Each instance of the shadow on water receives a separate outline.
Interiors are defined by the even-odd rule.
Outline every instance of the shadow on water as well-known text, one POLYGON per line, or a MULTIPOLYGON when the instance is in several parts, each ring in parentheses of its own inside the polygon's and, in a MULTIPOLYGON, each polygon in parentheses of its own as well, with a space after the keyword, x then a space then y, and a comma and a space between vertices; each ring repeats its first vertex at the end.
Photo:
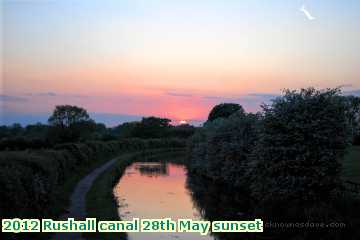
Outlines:
POLYGON ((251 239, 302 240, 321 239, 325 240, 360 239, 359 226, 360 228, 360 205, 358 200, 351 200, 346 196, 341 196, 334 200, 330 200, 327 202, 309 203, 293 202, 270 202, 257 204, 251 199, 247 197, 247 194, 238 189, 233 189, 195 174, 188 173, 186 186, 191 194, 194 205, 198 210, 202 218, 212 221, 217 220, 247 220, 262 219, 264 222, 264 233, 212 233, 216 239, 222 240, 251 239))

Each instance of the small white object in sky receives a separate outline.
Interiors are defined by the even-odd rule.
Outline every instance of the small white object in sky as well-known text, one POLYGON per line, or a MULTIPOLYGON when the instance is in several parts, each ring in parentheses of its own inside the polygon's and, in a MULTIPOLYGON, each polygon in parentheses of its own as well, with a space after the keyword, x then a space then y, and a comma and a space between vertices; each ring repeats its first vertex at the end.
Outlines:
POLYGON ((315 16, 314 18, 310 13, 305 7, 305 5, 301 5, 303 6, 300 8, 300 12, 301 10, 309 20, 315 20, 315 16))

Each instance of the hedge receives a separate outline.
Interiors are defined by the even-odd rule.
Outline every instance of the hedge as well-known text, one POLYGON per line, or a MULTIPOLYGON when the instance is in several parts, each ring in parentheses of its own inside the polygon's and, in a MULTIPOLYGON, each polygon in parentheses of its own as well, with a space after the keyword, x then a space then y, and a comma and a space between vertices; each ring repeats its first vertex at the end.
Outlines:
POLYGON ((75 143, 63 144, 55 146, 54 149, 48 150, 4 151, 0 153, 0 214, 1 218, 40 218, 53 215, 52 205, 55 199, 59 196, 61 187, 71 175, 75 174, 83 167, 127 151, 138 151, 153 148, 173 148, 184 147, 184 142, 176 139, 151 139, 147 140, 135 139, 126 139, 121 141, 99 142, 75 143))

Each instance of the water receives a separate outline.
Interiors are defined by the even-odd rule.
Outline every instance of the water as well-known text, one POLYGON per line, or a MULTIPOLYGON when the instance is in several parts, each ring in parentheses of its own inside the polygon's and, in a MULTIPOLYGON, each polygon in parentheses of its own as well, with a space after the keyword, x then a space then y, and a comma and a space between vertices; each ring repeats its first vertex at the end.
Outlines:
MULTIPOLYGON (((180 218, 189 218, 195 220, 203 220, 194 204, 191 191, 187 187, 187 172, 185 166, 171 163, 150 163, 136 162, 127 168, 123 176, 115 187, 114 192, 120 206, 118 210, 120 216, 122 220, 132 220, 132 218, 163 218, 170 217, 175 221, 180 218)), ((128 233, 129 240, 146 240, 173 239, 200 240, 215 239, 209 235, 203 236, 198 233, 174 233, 128 233)))
MULTIPOLYGON (((120 217, 124 220, 132 220, 132 218, 164 218, 169 217, 176 221, 180 218, 188 218, 196 220, 204 220, 213 221, 218 220, 237 221, 259 219, 263 219, 265 223, 301 222, 307 222, 308 218, 303 212, 307 213, 312 212, 320 213, 318 220, 310 220, 314 222, 322 222, 329 223, 335 221, 331 219, 327 220, 321 215, 326 213, 323 208, 315 209, 312 205, 308 208, 300 207, 290 202, 284 205, 273 204, 259 207, 247 196, 246 192, 223 185, 197 175, 188 173, 185 166, 171 163, 147 163, 137 162, 128 167, 119 182, 113 190, 120 206, 118 210, 120 217)), ((352 222, 356 222, 358 218, 350 217, 348 212, 338 209, 340 219, 351 219, 346 224, 349 228, 340 229, 314 228, 265 228, 263 233, 219 233, 203 236, 198 233, 127 233, 130 240, 186 239, 191 240, 213 239, 224 240, 290 240, 325 239, 329 240, 354 239, 352 233, 354 229, 350 228, 352 222)))

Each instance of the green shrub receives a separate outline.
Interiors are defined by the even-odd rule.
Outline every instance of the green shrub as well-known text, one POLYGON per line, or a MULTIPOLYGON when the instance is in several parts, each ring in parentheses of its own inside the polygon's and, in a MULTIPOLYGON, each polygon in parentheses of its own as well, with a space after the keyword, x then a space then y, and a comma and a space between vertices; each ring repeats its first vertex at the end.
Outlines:
POLYGON ((263 107, 264 112, 263 127, 259 142, 254 152, 253 159, 255 163, 252 173, 252 194, 259 199, 296 199, 312 201, 329 198, 330 194, 340 185, 339 176, 341 166, 339 161, 343 158, 345 149, 347 145, 347 121, 345 115, 346 108, 337 90, 318 91, 309 87, 298 92, 287 90, 284 96, 273 101, 272 105, 263 107))
POLYGON ((226 182, 232 185, 239 186, 246 185, 245 176, 249 167, 249 157, 257 139, 257 128, 258 116, 253 114, 247 114, 239 110, 228 118, 219 118, 206 124, 203 129, 198 130, 191 140, 189 149, 192 154, 190 163, 191 169, 196 170, 214 179, 226 182))

